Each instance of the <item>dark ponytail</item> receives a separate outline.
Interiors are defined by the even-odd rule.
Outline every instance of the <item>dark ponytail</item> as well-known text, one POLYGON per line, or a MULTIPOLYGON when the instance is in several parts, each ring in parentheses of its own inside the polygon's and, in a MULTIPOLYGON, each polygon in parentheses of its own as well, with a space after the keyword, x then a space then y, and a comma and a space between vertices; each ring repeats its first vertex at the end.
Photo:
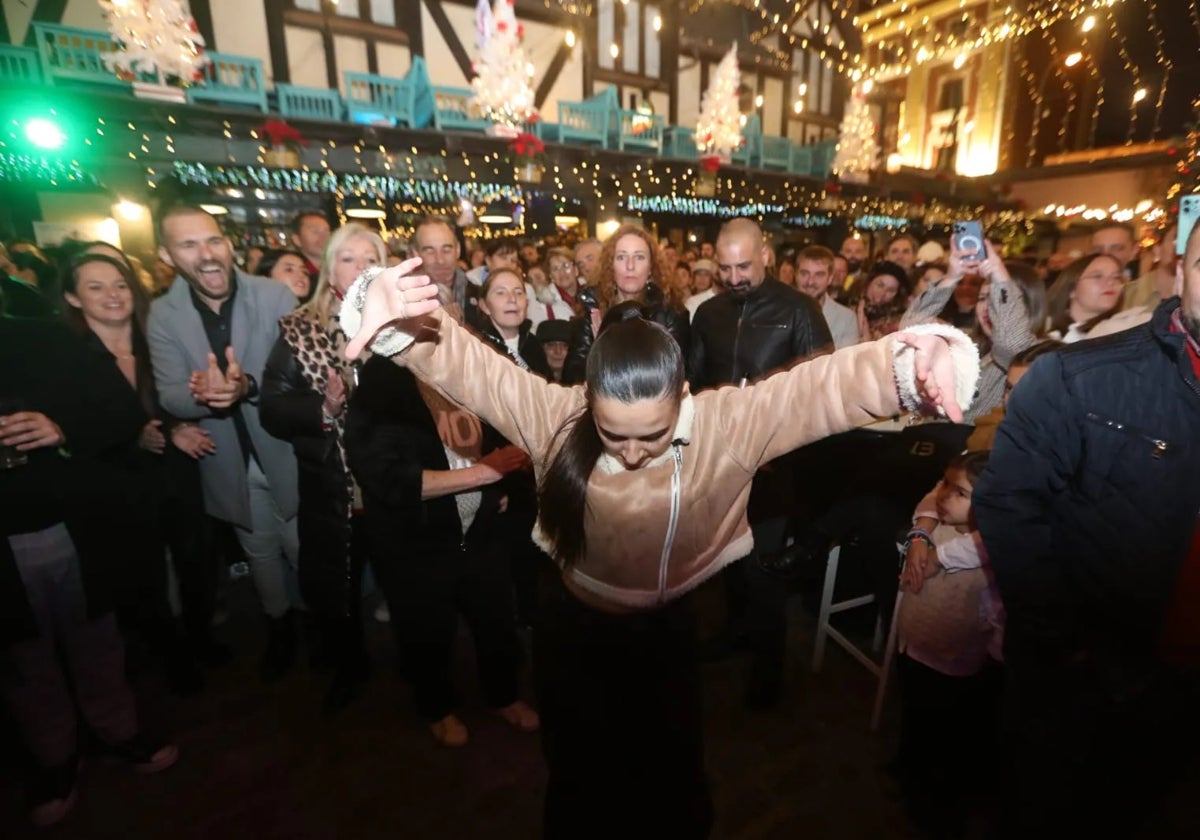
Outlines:
POLYGON ((555 439, 566 437, 543 477, 538 490, 539 521, 542 531, 553 547, 552 558, 567 569, 586 554, 585 519, 588 481, 604 448, 593 418, 591 402, 597 398, 614 399, 628 405, 646 399, 680 398, 685 380, 682 353, 675 339, 661 326, 636 316, 636 311, 630 315, 618 314, 606 319, 588 356, 586 377, 589 405, 562 426, 555 439))
POLYGON ((558 431, 558 436, 565 436, 562 446, 544 475, 538 491, 538 511, 543 532, 553 546, 555 559, 567 567, 584 555, 585 543, 583 520, 585 511, 588 480, 604 448, 596 428, 590 406, 586 407, 558 431))

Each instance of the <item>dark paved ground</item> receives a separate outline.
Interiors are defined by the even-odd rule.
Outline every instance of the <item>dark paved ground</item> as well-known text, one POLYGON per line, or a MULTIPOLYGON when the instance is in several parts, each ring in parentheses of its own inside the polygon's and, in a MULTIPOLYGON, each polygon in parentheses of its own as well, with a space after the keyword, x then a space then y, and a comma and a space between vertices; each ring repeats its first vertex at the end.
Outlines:
MULTIPOLYGON (((235 663, 211 674, 206 692, 181 700, 166 694, 155 674, 145 673, 136 683, 148 728, 172 734, 182 750, 179 765, 158 776, 136 777, 125 768, 91 760, 83 769, 80 805, 62 826, 39 834, 26 826, 19 759, 9 731, 0 744, 0 836, 71 838, 372 838, 536 840, 544 775, 536 736, 516 734, 480 707, 465 655, 459 671, 467 702, 463 715, 472 737, 466 749, 449 750, 436 745, 412 710, 409 693, 392 668, 393 648, 387 627, 367 619, 376 672, 363 696, 333 721, 318 714, 326 679, 299 666, 283 683, 264 687, 255 671, 262 643, 261 627, 239 608, 219 633, 240 647, 235 663)), ((809 672, 814 615, 799 597, 792 600, 789 671, 785 701, 773 712, 748 713, 741 708, 738 662, 705 665, 708 756, 718 816, 714 838, 732 840, 776 838, 901 838, 918 837, 882 769, 894 742, 898 704, 889 702, 881 733, 870 733, 868 723, 875 681, 863 668, 831 645, 822 674, 809 672)), ((720 614, 719 587, 709 585, 697 594, 705 621, 712 626, 720 614)))

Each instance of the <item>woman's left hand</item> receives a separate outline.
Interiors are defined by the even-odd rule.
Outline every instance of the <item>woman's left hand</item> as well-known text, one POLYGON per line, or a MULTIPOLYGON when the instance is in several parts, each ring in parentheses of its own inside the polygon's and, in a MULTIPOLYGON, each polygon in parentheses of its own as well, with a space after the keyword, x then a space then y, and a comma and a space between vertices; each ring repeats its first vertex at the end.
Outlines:
POLYGON ((961 423, 964 414, 956 398, 956 378, 949 345, 945 340, 935 335, 898 332, 894 340, 914 349, 914 368, 917 390, 926 403, 940 408, 947 418, 956 423, 961 423))

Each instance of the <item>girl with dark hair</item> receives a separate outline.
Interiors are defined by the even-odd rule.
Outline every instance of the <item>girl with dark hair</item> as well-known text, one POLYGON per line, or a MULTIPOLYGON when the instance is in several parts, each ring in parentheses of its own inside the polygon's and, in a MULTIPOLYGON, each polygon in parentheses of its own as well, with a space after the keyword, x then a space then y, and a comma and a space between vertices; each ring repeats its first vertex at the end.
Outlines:
POLYGON ((1064 268, 1047 293, 1048 317, 1048 336, 1069 344, 1087 338, 1093 328, 1119 311, 1125 284, 1127 279, 1120 261, 1108 254, 1094 254, 1079 258, 1064 268))
POLYGON ((429 278, 405 276, 420 263, 412 260, 393 269, 362 276, 348 294, 341 321, 352 338, 345 351, 352 359, 370 343, 375 353, 389 355, 453 403, 471 409, 532 455, 539 482, 539 516, 534 538, 561 568, 561 584, 547 601, 535 640, 535 678, 544 719, 544 749, 549 769, 545 821, 545 837, 610 837, 637 828, 643 836, 706 837, 713 812, 705 779, 694 615, 688 593, 753 547, 745 511, 753 475, 761 464, 808 443, 927 401, 957 421, 978 373, 973 344, 961 333, 940 325, 925 325, 880 343, 855 346, 796 366, 742 389, 727 387, 689 395, 680 345, 660 325, 635 317, 602 330, 587 359, 586 388, 551 385, 500 358, 441 313, 429 278), (399 329, 383 327, 399 318, 399 329))
POLYGON ((309 275, 304 256, 298 251, 287 249, 266 251, 257 262, 255 274, 275 280, 287 286, 293 293, 301 304, 307 303, 315 291, 312 277, 309 275))

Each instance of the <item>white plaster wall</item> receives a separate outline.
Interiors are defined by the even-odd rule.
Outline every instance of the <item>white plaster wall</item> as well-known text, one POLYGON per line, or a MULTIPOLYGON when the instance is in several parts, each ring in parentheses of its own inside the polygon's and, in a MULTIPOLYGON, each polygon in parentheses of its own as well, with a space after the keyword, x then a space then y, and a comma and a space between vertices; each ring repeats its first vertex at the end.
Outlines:
POLYGON ((380 75, 396 78, 401 78, 407 73, 411 66, 411 52, 409 48, 402 45, 378 42, 376 48, 378 71, 380 75))
POLYGON ((292 84, 320 88, 328 88, 326 63, 320 31, 289 26, 285 26, 285 39, 288 56, 290 80, 292 84))
POLYGON ((215 44, 210 44, 209 49, 220 52, 256 58, 262 61, 265 74, 268 80, 273 82, 265 8, 263 0, 210 0, 215 44))
MULTIPOLYGON (((432 84, 459 87, 468 84, 469 78, 464 76, 426 6, 422 3, 421 10, 425 60, 432 84)), ((474 7, 442 4, 442 8, 451 24, 451 28, 458 36, 469 56, 474 58, 476 54, 474 46, 474 7)))
POLYGON ((678 124, 687 127, 694 127, 699 117, 701 101, 703 92, 700 88, 700 64, 694 58, 686 57, 680 59, 680 65, 677 88, 678 92, 677 111, 678 124))
MULTIPOLYGON (((81 28, 106 31, 108 28, 98 3, 94 0, 68 0, 66 7, 64 8, 62 24, 81 28)), ((5 6, 12 4, 10 0, 6 0, 5 6)), ((37 5, 33 3, 29 5, 37 5)))
POLYGON ((765 77, 764 82, 763 92, 764 102, 762 110, 763 135, 777 136, 781 134, 780 121, 783 109, 789 105, 785 100, 785 92, 783 80, 777 78, 765 77))
POLYGON ((344 87, 341 80, 345 72, 369 72, 365 40, 359 37, 344 35, 334 35, 334 50, 339 78, 339 86, 344 87))

